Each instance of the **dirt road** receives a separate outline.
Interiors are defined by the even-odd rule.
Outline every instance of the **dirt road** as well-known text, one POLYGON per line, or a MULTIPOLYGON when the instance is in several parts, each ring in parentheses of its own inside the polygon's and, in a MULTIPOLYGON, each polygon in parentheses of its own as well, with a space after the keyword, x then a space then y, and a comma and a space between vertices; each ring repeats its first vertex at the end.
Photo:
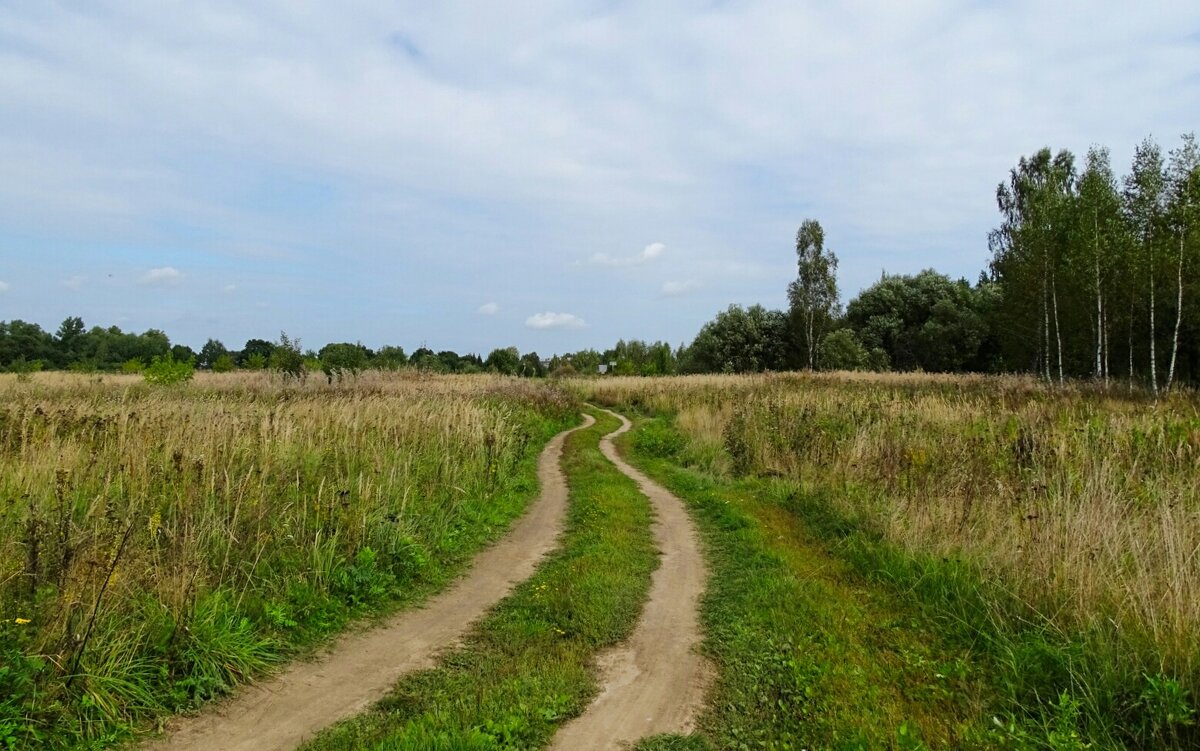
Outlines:
POLYGON ((630 640, 598 657, 603 688, 584 714, 566 724, 556 736, 551 748, 556 751, 606 751, 651 735, 670 732, 687 733, 694 727, 711 675, 709 664, 696 650, 701 638, 698 610, 707 575, 697 533, 682 501, 619 458, 611 439, 630 429, 630 422, 618 414, 623 427, 602 439, 601 450, 622 472, 634 479, 655 508, 654 536, 662 554, 661 564, 653 576, 649 598, 630 640))
MULTIPOLYGON (((515 585, 532 574, 541 558, 554 547, 565 525, 568 487, 559 463, 567 431, 556 436, 541 453, 538 470, 542 493, 504 539, 477 556, 465 577, 420 608, 402 612, 379 627, 345 636, 315 661, 296 664, 275 678, 247 687, 230 700, 195 717, 175 720, 164 738, 147 746, 156 751, 291 751, 317 731, 337 721, 360 712, 385 694, 403 674, 433 666, 439 653, 458 642, 472 624, 509 593, 515 585)), ((576 431, 595 423, 589 415, 576 431)))

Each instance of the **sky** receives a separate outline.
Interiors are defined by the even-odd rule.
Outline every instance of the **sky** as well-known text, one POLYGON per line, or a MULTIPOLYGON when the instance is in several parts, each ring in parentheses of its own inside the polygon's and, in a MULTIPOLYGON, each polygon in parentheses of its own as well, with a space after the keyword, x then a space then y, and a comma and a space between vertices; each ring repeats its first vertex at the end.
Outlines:
POLYGON ((1125 173, 1136 143, 1151 135, 1167 150, 1200 125, 1200 2, 717 2, 337 2, 140 2, 0 0, 0 320, 27 319, 53 331, 66 316, 140 332, 153 327, 196 349, 212 336, 235 348, 251 337, 276 339, 282 330, 314 349, 334 340, 475 352, 511 345, 545 354, 611 346, 620 337, 685 343, 718 311, 734 303, 785 307, 787 283, 795 276, 794 236, 803 219, 818 219, 836 256, 843 301, 888 273, 913 273, 928 267, 973 281, 988 263, 987 232, 998 223, 994 189, 1020 157, 1047 145, 1083 155, 1092 143, 1110 147, 1118 174, 1125 173))

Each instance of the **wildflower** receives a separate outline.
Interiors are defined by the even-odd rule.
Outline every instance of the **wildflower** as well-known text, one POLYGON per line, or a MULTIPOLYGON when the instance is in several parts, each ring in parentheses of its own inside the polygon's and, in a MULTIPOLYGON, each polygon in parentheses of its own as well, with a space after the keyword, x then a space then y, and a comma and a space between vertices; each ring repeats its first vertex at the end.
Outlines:
POLYGON ((18 625, 25 625, 31 623, 31 619, 21 618, 14 618, 14 622, 18 625))

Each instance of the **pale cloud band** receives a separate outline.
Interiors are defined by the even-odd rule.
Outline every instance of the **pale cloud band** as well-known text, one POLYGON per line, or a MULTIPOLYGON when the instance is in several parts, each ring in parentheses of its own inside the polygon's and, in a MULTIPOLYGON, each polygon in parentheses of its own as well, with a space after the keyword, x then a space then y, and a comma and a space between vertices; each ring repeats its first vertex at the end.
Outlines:
POLYGON ((683 281, 668 281, 663 284, 661 291, 664 296, 681 296, 689 293, 699 288, 699 283, 695 280, 687 280, 683 281))
POLYGON ((489 302, 480 306, 477 310, 478 314, 491 316, 496 314, 499 310, 499 305, 494 302, 489 302))
POLYGON ((543 312, 531 316, 526 319, 525 324, 529 329, 581 328, 586 325, 584 320, 572 314, 568 313, 543 312))
POLYGON ((151 269, 141 276, 138 281, 141 285, 154 285, 173 284, 178 282, 183 278, 183 274, 178 269, 168 266, 151 269))
POLYGON ((648 245, 637 255, 625 257, 615 257, 603 252, 594 253, 589 259, 589 263, 596 265, 617 267, 624 266, 631 266, 644 264, 661 256, 667 247, 662 242, 655 242, 648 245))

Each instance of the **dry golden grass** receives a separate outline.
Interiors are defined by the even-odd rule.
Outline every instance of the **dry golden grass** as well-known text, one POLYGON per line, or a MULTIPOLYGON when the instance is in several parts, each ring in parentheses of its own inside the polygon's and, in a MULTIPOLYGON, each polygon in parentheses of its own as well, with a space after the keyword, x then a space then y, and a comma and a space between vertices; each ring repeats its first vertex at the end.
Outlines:
MULTIPOLYGON (((78 672, 104 722, 138 714, 136 704, 154 700, 120 687, 147 684, 144 670, 168 669, 179 678, 207 658, 218 664, 217 684, 238 679, 242 663, 202 640, 197 621, 212 617, 211 640, 227 637, 249 653, 244 668, 252 670, 265 642, 237 624, 243 616, 278 630, 281 644, 288 629, 324 630, 341 619, 328 600, 345 605, 388 597, 375 590, 438 577, 441 561, 477 543, 520 508, 509 479, 519 463, 531 460, 544 436, 573 412, 565 396, 544 384, 487 376, 449 378, 370 372, 338 386, 317 378, 300 385, 261 373, 199 374, 193 383, 178 387, 150 387, 139 376, 36 374, 31 378, 0 376, 0 620, 17 628, 25 655, 42 655, 51 667, 36 673, 45 694, 71 696, 53 687, 78 672), (491 503, 499 491, 508 494, 503 504, 491 503), (146 665, 147 654, 163 664, 146 665)), ((184 704, 222 690, 220 685, 190 689, 162 706, 184 704)))
POLYGON ((916 375, 823 374, 586 380, 572 385, 592 399, 676 414, 679 427, 692 439, 691 460, 716 472, 778 475, 839 490, 829 496, 842 512, 872 521, 892 543, 904 549, 968 559, 1065 633, 1103 631, 1144 657, 1145 669, 1195 677, 1200 671, 1200 404, 1190 393, 1155 403, 1084 387, 1047 389, 1031 379, 916 375))

